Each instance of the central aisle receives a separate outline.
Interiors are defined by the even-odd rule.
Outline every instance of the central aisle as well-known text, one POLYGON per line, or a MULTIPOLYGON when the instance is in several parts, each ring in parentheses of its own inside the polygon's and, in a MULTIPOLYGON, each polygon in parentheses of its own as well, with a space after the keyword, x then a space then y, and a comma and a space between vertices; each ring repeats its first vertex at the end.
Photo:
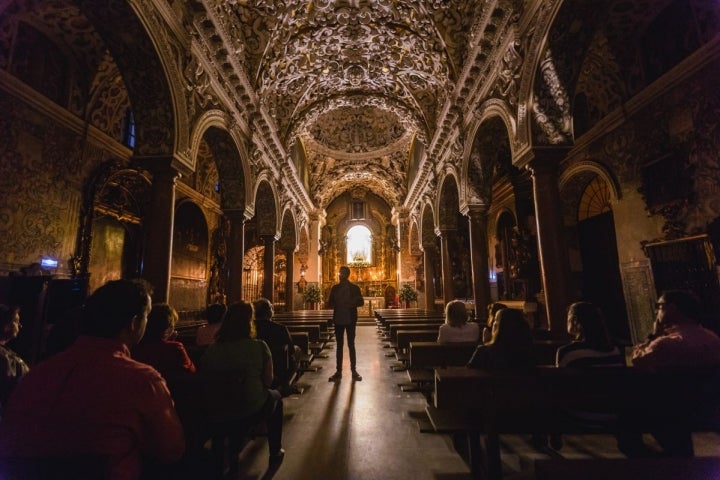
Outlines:
MULTIPOLYGON (((401 391, 397 384, 406 381, 405 372, 394 372, 389 368, 394 359, 387 358, 374 326, 358 326, 356 342, 359 372, 363 377, 362 382, 352 382, 346 348, 342 382, 336 383, 327 381, 335 368, 335 344, 323 351, 329 358, 313 360, 312 367, 323 367, 317 372, 305 372, 297 383, 305 387, 304 394, 284 399, 285 417, 283 445, 286 452, 284 461, 275 474, 264 477, 280 480, 319 480, 323 479, 382 480, 394 479, 435 480, 442 479, 463 480, 471 478, 468 467, 454 450, 449 439, 445 436, 420 432, 414 412, 423 412, 426 402, 423 394, 401 391)), ((243 453, 237 479, 262 479, 267 469, 267 443, 263 437, 251 443, 243 453)))

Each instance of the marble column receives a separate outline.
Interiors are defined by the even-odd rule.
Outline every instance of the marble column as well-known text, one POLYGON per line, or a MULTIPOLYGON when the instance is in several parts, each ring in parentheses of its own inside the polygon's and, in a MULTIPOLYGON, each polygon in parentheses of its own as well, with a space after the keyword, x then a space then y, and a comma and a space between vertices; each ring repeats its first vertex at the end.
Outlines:
POLYGON ((573 301, 571 273, 558 183, 558 168, 560 160, 566 155, 566 149, 538 149, 534 151, 535 156, 527 166, 532 175, 540 263, 549 329, 554 333, 564 336, 566 329, 566 308, 573 301))
POLYGON ((143 276, 153 287, 153 302, 165 302, 169 301, 175 203, 175 187, 179 173, 167 162, 157 160, 145 164, 152 174, 152 190, 147 220, 144 224, 145 236, 145 242, 143 258, 143 276))
POLYGON ((475 308, 475 317, 477 322, 482 323, 486 323, 487 319, 487 306, 490 302, 489 266, 488 261, 489 256, 487 234, 487 225, 488 205, 469 205, 466 214, 469 219, 470 248, 472 275, 473 293, 475 308))
POLYGON ((442 276, 443 288, 443 300, 446 305, 450 300, 454 299, 454 293, 451 264, 449 248, 449 240, 450 236, 455 234, 455 229, 444 229, 440 231, 441 249, 442 276))
POLYGON ((262 296, 272 302, 274 301, 273 297, 274 289, 274 274, 275 246, 276 238, 272 235, 261 235, 261 239, 264 245, 263 279, 262 292, 262 296))
POLYGON ((414 260, 410 252, 409 232, 410 228, 410 217, 407 211, 398 212, 397 221, 397 239, 400 249, 398 257, 398 286, 407 283, 414 283, 415 279, 414 260))
POLYGON ((424 262, 425 292, 425 309, 432 311, 435 309, 435 292, 434 271, 433 267, 437 253, 435 249, 429 246, 423 248, 424 262))
POLYGON ((309 234, 308 244, 307 269, 305 273, 305 280, 309 282, 317 281, 321 289, 322 287, 322 260, 321 256, 326 253, 320 249, 321 231, 323 220, 318 213, 311 212, 309 216, 309 226, 308 230, 309 234))
POLYGON ((245 220, 244 211, 240 210, 235 210, 231 211, 224 211, 230 225, 228 244, 227 246, 228 252, 228 278, 227 299, 228 303, 233 303, 241 300, 243 295, 242 288, 244 252, 244 230, 245 220))

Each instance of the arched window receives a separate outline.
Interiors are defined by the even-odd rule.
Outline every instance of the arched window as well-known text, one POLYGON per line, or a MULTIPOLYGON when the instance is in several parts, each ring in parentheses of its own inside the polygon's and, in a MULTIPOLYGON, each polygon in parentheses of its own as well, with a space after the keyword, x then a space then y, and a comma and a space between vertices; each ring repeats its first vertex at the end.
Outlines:
POLYGON ((369 229, 363 225, 356 225, 349 229, 346 236, 347 240, 346 250, 347 252, 347 263, 350 265, 362 265, 366 266, 372 263, 371 253, 372 251, 372 235, 369 229))

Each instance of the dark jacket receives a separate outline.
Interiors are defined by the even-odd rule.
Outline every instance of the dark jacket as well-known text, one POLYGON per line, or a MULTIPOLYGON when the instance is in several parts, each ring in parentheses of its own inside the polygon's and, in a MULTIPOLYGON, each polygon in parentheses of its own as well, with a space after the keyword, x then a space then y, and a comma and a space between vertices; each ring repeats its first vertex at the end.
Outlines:
POLYGON ((357 307, 362 306, 364 303, 360 288, 345 279, 332 287, 330 293, 328 300, 328 306, 333 308, 333 322, 337 325, 349 325, 357 323, 357 307))

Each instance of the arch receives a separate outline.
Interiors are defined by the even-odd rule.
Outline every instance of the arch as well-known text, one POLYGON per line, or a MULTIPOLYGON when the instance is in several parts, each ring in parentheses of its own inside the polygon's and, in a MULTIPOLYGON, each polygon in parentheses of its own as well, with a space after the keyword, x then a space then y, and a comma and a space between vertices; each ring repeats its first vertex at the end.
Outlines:
POLYGON ((436 202, 436 210, 438 213, 437 217, 438 228, 443 229, 453 229, 457 228, 457 218, 459 210, 459 181, 454 171, 449 171, 444 177, 441 184, 440 193, 437 197, 436 202))
POLYGON ((591 161, 582 161, 572 165, 566 169, 560 174, 558 182, 561 193, 573 178, 586 172, 591 172, 600 177, 607 183, 610 188, 612 194, 613 202, 618 201, 621 197, 621 191, 619 183, 609 170, 603 165, 599 163, 591 161))
POLYGON ((212 122, 207 122, 201 136, 199 136, 200 130, 193 136, 198 140, 193 146, 194 158, 196 159, 200 152, 202 143, 206 142, 218 170, 219 182, 220 203, 223 210, 229 210, 242 211, 246 209, 250 192, 246 173, 249 167, 241 155, 235 138, 225 129, 220 117, 214 117, 212 122))
POLYGON ((279 232, 278 218, 279 218, 277 195, 275 190, 270 182, 264 176, 259 178, 256 185, 253 205, 255 214, 257 233, 259 235, 277 236, 279 232))
POLYGON ((460 209, 464 211, 467 205, 478 204, 484 204, 489 205, 492 201, 492 186, 499 171, 503 168, 507 170, 512 163, 512 149, 511 132, 508 128, 507 112, 503 115, 498 105, 491 107, 492 115, 484 115, 474 131, 473 140, 466 145, 461 177, 464 181, 461 186, 460 209))
POLYGON ((527 55, 524 59, 520 74, 520 85, 518 91, 517 134, 515 138, 516 150, 517 154, 513 158, 521 161, 520 157, 526 155, 533 144, 532 133, 533 124, 532 107, 535 100, 535 91, 537 77, 536 73, 540 70, 540 64, 546 48, 548 34, 551 28, 559 10, 566 2, 562 1, 544 5, 536 14, 537 19, 532 36, 524 42, 527 55))
POLYGON ((435 215, 433 206, 428 201, 422 210, 422 217, 420 233, 421 237, 421 243, 423 250, 430 248, 435 248, 437 239, 435 232, 435 215))
POLYGON ((291 208, 285 208, 282 213, 281 230, 279 244, 281 250, 293 252, 296 250, 298 242, 297 241, 298 235, 296 225, 297 225, 293 211, 291 208))
POLYGON ((373 249, 373 237, 370 228, 363 224, 356 224, 347 229, 345 237, 347 245, 346 250, 346 263, 355 265, 364 264, 372 264, 374 260, 372 255, 373 249))
POLYGON ((188 138, 181 135, 186 124, 184 91, 179 80, 173 82, 173 78, 180 78, 172 50, 164 35, 165 27, 158 16, 144 13, 136 4, 121 0, 109 1, 85 0, 79 2, 80 9, 96 28, 106 44, 120 70, 132 104, 136 130, 136 140, 135 155, 139 157, 174 157, 189 168, 190 164, 187 155, 188 138))

